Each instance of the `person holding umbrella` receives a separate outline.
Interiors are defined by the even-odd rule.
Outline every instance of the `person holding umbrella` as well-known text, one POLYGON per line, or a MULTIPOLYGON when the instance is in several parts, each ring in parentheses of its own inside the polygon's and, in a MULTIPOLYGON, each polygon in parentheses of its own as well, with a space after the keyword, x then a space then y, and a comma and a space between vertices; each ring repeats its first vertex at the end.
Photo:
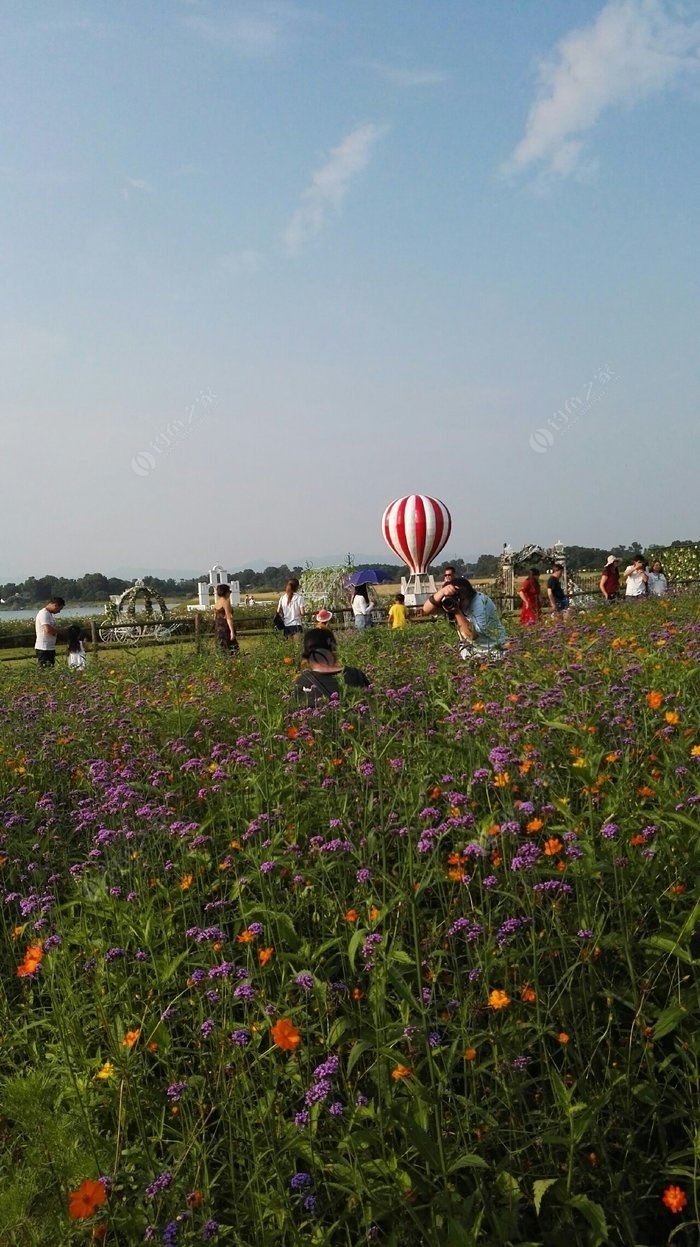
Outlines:
POLYGON ((368 586, 390 581, 390 576, 381 569, 374 569, 370 568, 354 572, 346 578, 345 583, 347 587, 356 590, 352 599, 352 608, 355 627, 359 630, 363 630, 373 625, 372 614, 376 604, 371 600, 368 586))

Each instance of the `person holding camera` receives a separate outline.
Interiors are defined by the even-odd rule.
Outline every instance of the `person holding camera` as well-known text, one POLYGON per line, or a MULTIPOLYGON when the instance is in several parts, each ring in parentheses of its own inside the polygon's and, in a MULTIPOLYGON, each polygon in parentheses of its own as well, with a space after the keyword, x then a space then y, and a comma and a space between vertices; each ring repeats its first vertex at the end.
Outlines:
POLYGON ((505 655, 506 632, 495 605, 490 597, 478 590, 466 578, 455 577, 451 584, 445 584, 433 593, 423 605, 423 613, 430 616, 439 611, 454 623, 460 638, 459 649, 461 658, 482 657, 497 660, 505 655))

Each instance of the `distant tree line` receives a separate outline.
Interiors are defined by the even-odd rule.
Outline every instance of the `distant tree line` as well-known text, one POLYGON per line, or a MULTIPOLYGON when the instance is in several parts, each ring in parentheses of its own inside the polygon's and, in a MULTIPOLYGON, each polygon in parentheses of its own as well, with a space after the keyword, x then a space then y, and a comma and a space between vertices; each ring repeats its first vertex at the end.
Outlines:
MULTIPOLYGON (((128 588, 134 581, 92 572, 76 578, 48 575, 0 585, 0 597, 8 605, 44 603, 52 596, 61 596, 68 602, 102 602, 128 588)), ((642 545, 636 542, 602 547, 566 546, 567 564, 571 572, 602 569, 609 554, 614 555, 625 565, 644 552, 642 545)), ((259 573, 248 567, 231 574, 238 581, 242 591, 262 591, 281 590, 289 579, 302 576, 304 567, 283 565, 269 566, 259 573)), ((437 581, 441 579, 446 567, 453 566, 459 576, 489 579, 497 576, 500 554, 483 554, 473 563, 458 558, 448 559, 430 568, 437 581)), ((166 598, 188 598, 196 596, 198 581, 208 579, 208 573, 199 577, 184 579, 145 577, 166 598)), ((381 569, 396 583, 407 573, 404 564, 377 563, 354 565, 359 571, 371 566, 381 569)), ((695 543, 675 540, 666 550, 680 550, 695 543)))

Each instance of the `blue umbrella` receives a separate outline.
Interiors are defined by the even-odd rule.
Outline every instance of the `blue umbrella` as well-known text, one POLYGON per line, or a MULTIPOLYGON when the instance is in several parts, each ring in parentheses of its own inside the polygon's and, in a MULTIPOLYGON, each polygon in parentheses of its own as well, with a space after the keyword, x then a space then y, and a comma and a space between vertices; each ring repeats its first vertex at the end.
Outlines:
POLYGON ((347 587, 357 587, 364 584, 371 585, 386 583, 392 581, 392 576, 381 569, 375 569, 371 568, 353 572, 345 578, 344 583, 347 587))

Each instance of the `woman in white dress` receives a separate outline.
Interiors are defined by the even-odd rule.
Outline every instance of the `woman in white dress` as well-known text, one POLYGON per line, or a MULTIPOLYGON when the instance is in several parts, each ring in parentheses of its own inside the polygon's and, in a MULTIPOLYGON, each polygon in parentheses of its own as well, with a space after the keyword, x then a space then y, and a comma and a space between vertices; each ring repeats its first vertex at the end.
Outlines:
POLYGON ((84 641, 84 634, 81 628, 77 625, 71 625, 68 629, 66 635, 68 647, 68 665, 70 669, 79 670, 84 670, 87 665, 87 659, 84 641))

